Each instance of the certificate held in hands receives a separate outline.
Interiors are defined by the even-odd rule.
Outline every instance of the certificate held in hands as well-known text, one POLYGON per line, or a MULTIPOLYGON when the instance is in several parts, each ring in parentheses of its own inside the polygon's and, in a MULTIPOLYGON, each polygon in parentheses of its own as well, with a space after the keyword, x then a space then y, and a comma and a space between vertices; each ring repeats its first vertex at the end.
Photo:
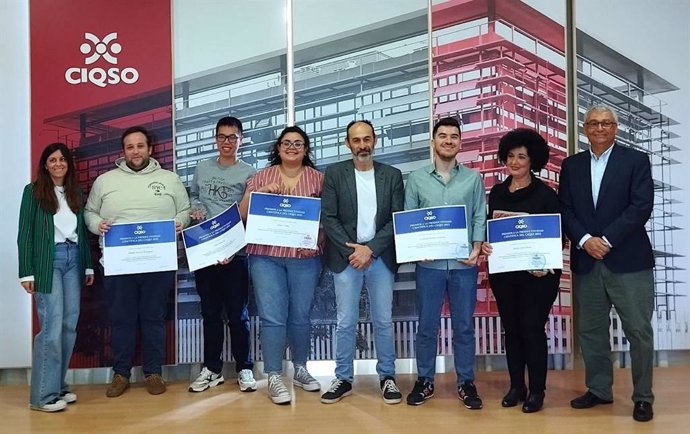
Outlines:
POLYGON ((266 193, 251 192, 247 218, 245 239, 247 243, 287 247, 293 248, 316 249, 318 236, 321 205, 321 200, 316 198, 270 194, 266 193))
POLYGON ((103 258, 104 272, 105 276, 177 270, 177 246, 174 220, 113 224, 103 237, 103 258))
POLYGON ((220 261, 230 257, 245 246, 245 232, 240 215, 237 202, 221 213, 203 222, 185 229, 182 233, 188 263, 190 272, 216 264, 220 261))
POLYGON ((398 263, 410 262, 424 260, 449 259, 459 259, 468 258, 470 252, 467 227, 466 210, 464 205, 456 205, 397 212, 393 213, 393 218, 396 254, 398 263))
POLYGON ((489 274, 515 271, 522 271, 556 269, 563 269, 563 263, 561 229, 561 214, 532 214, 494 219, 487 221, 488 240, 492 247, 492 252, 488 259, 489 274))

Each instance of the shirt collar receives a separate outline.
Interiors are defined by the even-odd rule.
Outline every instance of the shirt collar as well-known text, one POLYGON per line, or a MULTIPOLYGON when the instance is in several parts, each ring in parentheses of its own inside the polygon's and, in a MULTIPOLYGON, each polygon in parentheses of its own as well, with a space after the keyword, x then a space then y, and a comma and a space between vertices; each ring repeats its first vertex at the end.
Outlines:
POLYGON ((614 142, 611 146, 598 157, 595 155, 591 148, 591 146, 589 150, 591 158, 595 161, 601 161, 599 160, 607 161, 615 145, 615 143, 614 142))

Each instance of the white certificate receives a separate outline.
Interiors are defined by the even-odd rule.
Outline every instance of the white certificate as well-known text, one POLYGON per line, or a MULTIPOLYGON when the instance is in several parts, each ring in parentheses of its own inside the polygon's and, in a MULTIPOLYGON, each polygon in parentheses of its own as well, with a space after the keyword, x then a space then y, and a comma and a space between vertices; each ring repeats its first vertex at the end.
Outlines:
POLYGON ((393 218, 396 254, 398 263, 410 262, 424 260, 447 259, 463 259, 469 257, 470 250, 467 227, 466 210, 465 205, 456 205, 397 212, 393 213, 393 218))
POLYGON ((103 256, 104 274, 108 276, 112 275, 131 274, 166 271, 177 270, 177 248, 175 226, 175 220, 173 220, 113 224, 109 230, 105 233, 103 241, 103 256))
POLYGON ((560 214, 530 214, 489 220, 487 224, 488 240, 492 247, 492 253, 488 258, 489 274, 515 271, 521 271, 555 269, 563 269, 563 263, 560 214))
POLYGON ((246 227, 245 241, 248 243, 296 248, 316 249, 318 236, 321 202, 319 198, 280 195, 252 192, 250 198, 246 227))
POLYGON ((232 206, 221 213, 203 222, 185 229, 182 233, 188 264, 191 272, 215 264, 219 261, 230 257, 245 246, 245 232, 236 201, 232 206))

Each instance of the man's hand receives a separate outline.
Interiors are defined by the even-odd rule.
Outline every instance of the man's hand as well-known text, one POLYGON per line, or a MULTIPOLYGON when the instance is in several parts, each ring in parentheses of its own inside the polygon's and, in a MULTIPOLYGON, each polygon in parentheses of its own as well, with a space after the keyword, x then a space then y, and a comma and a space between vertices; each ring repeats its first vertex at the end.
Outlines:
POLYGON ((482 242, 474 242, 473 244, 473 248, 468 258, 464 260, 460 259, 458 260, 459 262, 469 266, 475 266, 477 263, 478 258, 481 250, 482 242))
POLYGON ((190 213, 190 217, 194 220, 201 220, 205 219, 206 215, 206 213, 203 209, 195 208, 197 209, 193 209, 190 213))
POLYGON ((181 232, 183 228, 182 223, 175 221, 175 231, 176 235, 179 235, 181 232))
POLYGON ((90 286, 93 285, 95 278, 93 274, 91 274, 85 276, 84 282, 86 286, 90 286))
POLYGON ((346 246, 354 249, 354 251, 348 258, 351 266, 356 269, 362 269, 366 268, 370 265, 372 261, 372 257, 373 253, 371 249, 367 246, 355 243, 351 243, 347 242, 346 246))
POLYGON ((602 260, 605 255, 610 251, 608 244, 600 237, 590 237, 583 245, 583 249, 592 257, 598 260, 602 260))

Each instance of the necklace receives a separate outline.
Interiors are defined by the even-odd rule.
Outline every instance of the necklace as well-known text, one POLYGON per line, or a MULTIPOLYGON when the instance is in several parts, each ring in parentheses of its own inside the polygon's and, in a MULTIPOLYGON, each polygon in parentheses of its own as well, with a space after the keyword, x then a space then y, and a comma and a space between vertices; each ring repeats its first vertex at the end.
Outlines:
POLYGON ((509 191, 512 192, 522 189, 530 185, 531 183, 531 177, 526 184, 522 185, 521 185, 517 182, 514 179, 511 183, 509 187, 509 191))

